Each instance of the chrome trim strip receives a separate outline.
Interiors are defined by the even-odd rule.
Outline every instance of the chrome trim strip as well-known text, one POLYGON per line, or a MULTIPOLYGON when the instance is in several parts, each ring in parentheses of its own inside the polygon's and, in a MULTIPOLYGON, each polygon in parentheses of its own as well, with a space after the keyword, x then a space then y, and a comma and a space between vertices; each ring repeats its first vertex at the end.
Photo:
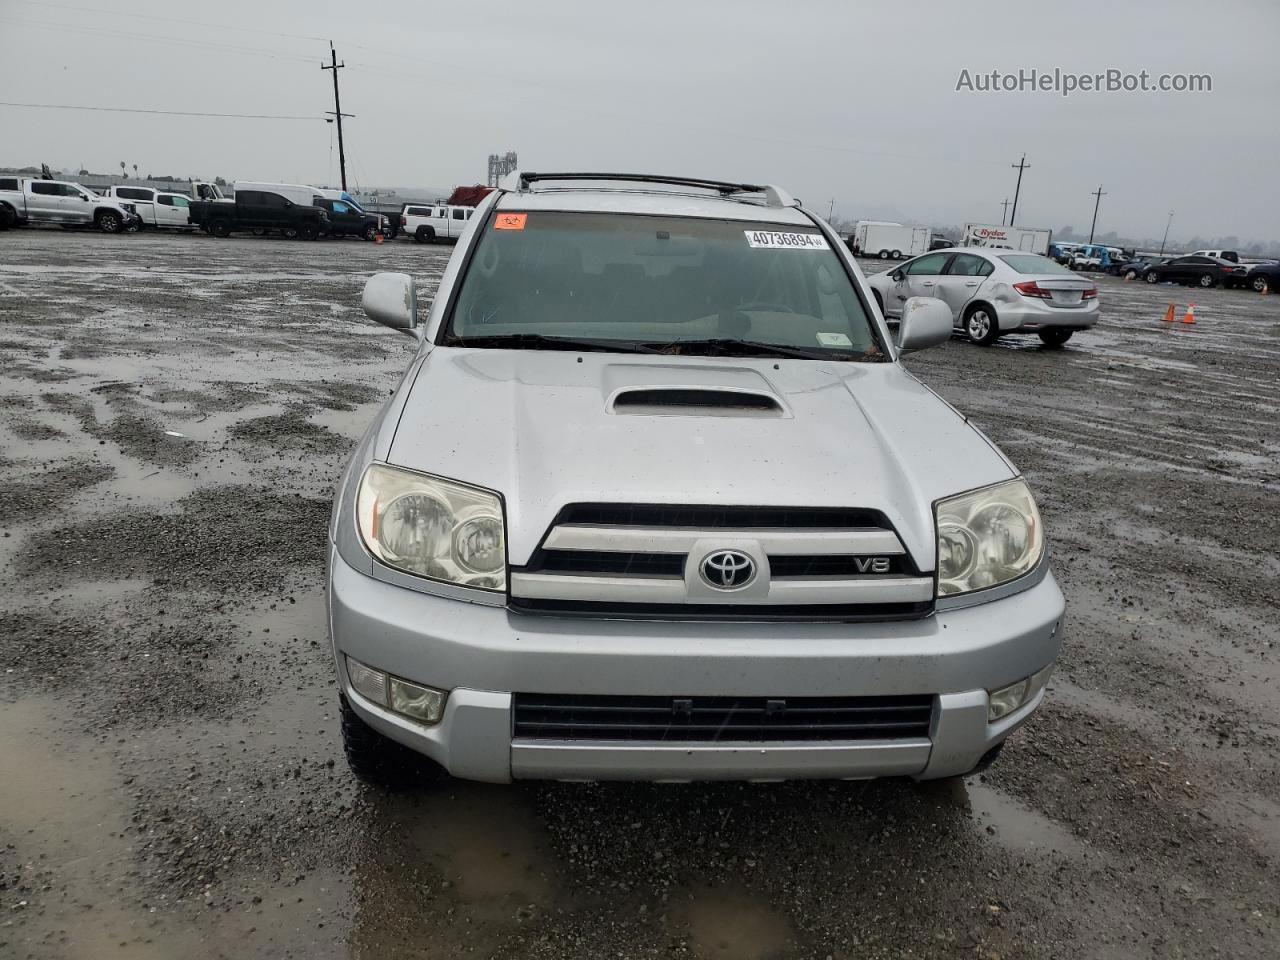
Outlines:
POLYGON ((696 604, 711 606, 718 604, 763 605, 776 604, 868 604, 931 601, 934 589, 933 578, 871 576, 852 578, 801 577, 772 579, 766 595, 725 591, 713 597, 703 595, 690 599, 683 579, 671 577, 622 577, 512 572, 510 579, 511 595, 515 597, 593 602, 696 604))
POLYGON ((926 737, 887 741, 730 743, 574 742, 516 739, 511 742, 511 774, 514 779, 624 780, 632 779, 685 781, 730 779, 863 778, 892 775, 917 775, 925 769, 932 745, 926 737))
POLYGON ((1046 546, 1037 565, 1025 574, 1015 579, 996 586, 961 594, 938 596, 935 603, 935 610, 939 612, 967 608, 1014 595, 1037 585, 1044 580, 1049 571, 1049 552, 1046 546))
POLYGON ((721 539, 728 541, 748 539, 757 541, 767 555, 903 555, 905 551, 895 532, 876 528, 712 528, 613 526, 578 524, 563 524, 552 528, 543 545, 545 549, 615 552, 656 553, 688 553, 698 540, 721 539))

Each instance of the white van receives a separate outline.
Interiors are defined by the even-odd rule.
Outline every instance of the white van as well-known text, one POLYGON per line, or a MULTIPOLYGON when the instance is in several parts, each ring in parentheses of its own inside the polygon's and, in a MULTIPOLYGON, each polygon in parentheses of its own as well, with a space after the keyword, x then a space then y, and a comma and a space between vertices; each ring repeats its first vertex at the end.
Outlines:
POLYGON ((439 203, 435 204, 405 204, 401 212, 401 232, 412 236, 418 243, 431 243, 438 239, 449 239, 456 240, 462 233, 475 208, 439 203))

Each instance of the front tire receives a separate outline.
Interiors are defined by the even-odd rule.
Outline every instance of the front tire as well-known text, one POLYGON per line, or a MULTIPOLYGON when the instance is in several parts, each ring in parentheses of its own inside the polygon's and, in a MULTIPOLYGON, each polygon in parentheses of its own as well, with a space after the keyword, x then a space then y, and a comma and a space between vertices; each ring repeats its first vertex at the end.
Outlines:
POLYGON ((877 257, 878 259, 885 260, 890 258, 890 253, 887 249, 879 251, 877 257))
POLYGON ((414 235, 415 241, 419 243, 431 243, 434 241, 435 233, 433 228, 426 226, 422 226, 417 229, 414 235))
POLYGON ((349 768, 358 779, 372 786, 386 790, 403 790, 448 779, 448 773, 436 763, 400 744, 383 736, 365 723, 350 705, 345 696, 340 696, 341 729, 344 751, 349 768))
POLYGON ((370 225, 366 225, 362 233, 363 239, 370 242, 373 242, 379 233, 378 228, 371 224, 370 225))
POLYGON ((1071 339, 1074 331, 1068 330, 1050 328, 1039 332, 1038 335, 1046 349, 1059 349, 1071 339))
POLYGON ((296 232, 298 236, 305 240, 316 240, 319 235, 319 229, 317 225, 313 223, 304 223, 298 228, 296 232))
POLYGON ((1137 279, 1138 275, 1137 271, 1131 269, 1126 271, 1124 275, 1124 279, 1131 281, 1137 279))
POLYGON ((229 221, 222 218, 214 220, 209 226, 210 233, 215 237, 220 238, 226 238, 230 236, 231 232, 231 225, 229 221))
POLYGON ((1149 271, 1145 274, 1144 278, 1147 283, 1153 285, 1159 283, 1159 276, 1153 271, 1149 271))
POLYGON ((1270 283, 1266 277, 1261 275, 1254 278, 1251 283, 1252 289, 1261 294, 1265 294, 1270 292, 1270 283))
POLYGON ((100 230, 105 233, 118 233, 122 231, 123 225, 119 216, 111 211, 107 211, 99 215, 97 219, 97 225, 100 230))
POLYGON ((964 331, 969 340, 980 346, 990 346, 1000 335, 997 316, 994 309, 984 304, 980 304, 972 307, 967 311, 963 325, 964 331))
POLYGON ((1216 286, 1217 280, 1211 275, 1207 273, 1201 275, 1198 280, 1198 285, 1202 288, 1208 289, 1216 286))

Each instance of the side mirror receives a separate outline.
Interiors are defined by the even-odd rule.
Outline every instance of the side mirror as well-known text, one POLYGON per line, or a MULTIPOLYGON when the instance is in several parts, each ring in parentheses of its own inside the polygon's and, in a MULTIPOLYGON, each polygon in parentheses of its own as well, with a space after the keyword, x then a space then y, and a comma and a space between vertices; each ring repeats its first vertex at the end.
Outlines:
POLYGON ((904 271, 899 268, 894 270, 890 273, 890 277, 896 282, 900 282, 904 279, 905 275, 904 271))
POLYGON ((951 308, 941 300, 924 297, 910 297, 903 305, 897 337, 897 345, 901 354, 927 348, 944 342, 950 338, 953 328, 953 318, 951 308))
POLYGON ((84 194, 80 194, 80 196, 81 200, 85 202, 89 202, 90 198, 86 195, 84 194))
POLYGON ((378 273, 369 278, 365 285, 362 297, 362 306, 368 318, 387 327, 413 335, 417 326, 416 307, 416 284, 411 276, 401 273, 378 273))

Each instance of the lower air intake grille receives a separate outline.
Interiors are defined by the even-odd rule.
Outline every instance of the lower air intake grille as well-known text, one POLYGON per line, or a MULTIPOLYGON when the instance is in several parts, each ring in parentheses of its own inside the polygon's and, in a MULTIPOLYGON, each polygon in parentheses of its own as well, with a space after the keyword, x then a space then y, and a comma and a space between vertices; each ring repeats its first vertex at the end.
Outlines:
POLYGON ((566 741, 751 742, 889 740, 928 737, 933 703, 932 695, 857 697, 803 697, 773 698, 551 695, 547 694, 516 694, 514 698, 515 738, 566 741))

